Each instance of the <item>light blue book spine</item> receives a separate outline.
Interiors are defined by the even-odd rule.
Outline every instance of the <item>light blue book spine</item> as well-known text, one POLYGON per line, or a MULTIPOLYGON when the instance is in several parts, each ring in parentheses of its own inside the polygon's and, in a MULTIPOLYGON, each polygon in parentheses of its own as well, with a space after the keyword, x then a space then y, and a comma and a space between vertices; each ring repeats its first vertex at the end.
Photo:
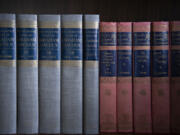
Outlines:
POLYGON ((82 97, 82 91, 83 83, 82 85, 83 80, 82 75, 83 70, 82 61, 82 15, 62 15, 61 17, 62 23, 61 21, 62 27, 62 73, 62 82, 61 80, 62 91, 61 96, 62 94, 62 104, 61 113, 62 111, 61 120, 62 133, 67 134, 82 134, 82 125, 83 119, 82 120, 83 115, 82 112, 83 112, 82 108, 83 104, 82 97))
POLYGON ((51 134, 59 134, 60 132, 60 57, 60 39, 61 35, 60 24, 60 15, 39 15, 38 20, 38 28, 39 39, 38 37, 39 45, 39 99, 39 129, 40 133, 51 134))
POLYGON ((16 111, 17 113, 16 104, 16 24, 15 15, 13 14, 0 14, 0 134, 16 134, 16 111))
POLYGON ((99 55, 98 51, 99 47, 99 15, 85 15, 84 18, 84 43, 84 72, 83 70, 84 78, 83 77, 84 85, 84 105, 84 132, 86 134, 98 134, 99 132, 99 55))
POLYGON ((38 112, 38 48, 37 21, 37 17, 38 16, 34 15, 20 14, 22 15, 17 15, 17 82, 18 104, 18 126, 17 126, 19 135, 20 134, 33 134, 38 133, 38 117, 39 119, 38 112))

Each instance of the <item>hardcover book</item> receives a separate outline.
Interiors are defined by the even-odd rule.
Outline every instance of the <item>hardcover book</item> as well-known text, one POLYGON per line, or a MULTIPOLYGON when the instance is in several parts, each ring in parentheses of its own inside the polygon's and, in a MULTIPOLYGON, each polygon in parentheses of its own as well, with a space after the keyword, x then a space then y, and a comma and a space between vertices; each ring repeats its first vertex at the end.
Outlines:
POLYGON ((151 103, 151 87, 150 68, 150 27, 151 23, 149 22, 136 22, 134 23, 133 24, 133 66, 133 91, 134 119, 134 132, 137 133, 150 133, 152 132, 151 103))
POLYGON ((170 131, 170 96, 169 92, 170 86, 169 67, 169 22, 153 22, 152 25, 152 47, 151 45, 152 51, 152 115, 153 129, 153 133, 169 133, 170 131))
POLYGON ((124 133, 128 133, 133 132, 133 120, 132 101, 132 23, 130 22, 119 22, 121 23, 117 23, 117 118, 118 132, 124 133))
POLYGON ((61 59, 60 50, 61 52, 60 46, 61 42, 60 41, 61 36, 60 21, 60 15, 39 15, 38 18, 38 29, 39 39, 38 37, 39 45, 39 99, 39 132, 41 133, 52 134, 56 134, 60 133, 60 88, 61 84, 59 83, 61 82, 60 77, 60 57, 61 59))
POLYGON ((107 133, 110 132, 117 132, 117 127, 116 98, 116 51, 116 40, 117 24, 114 22, 101 22, 100 25, 100 131, 103 132, 107 133))
POLYGON ((180 21, 175 21, 171 23, 171 131, 174 133, 180 133, 180 111, 179 107, 180 101, 180 21))
POLYGON ((84 109, 84 133, 87 134, 98 134, 99 132, 99 50, 99 15, 84 15, 84 62, 84 70, 83 74, 84 78, 83 77, 84 83, 84 109))
POLYGON ((83 129, 82 125, 83 119, 83 100, 82 102, 83 96, 82 92, 83 84, 83 79, 82 75, 83 71, 82 54, 82 15, 63 15, 61 16, 62 24, 62 56, 62 72, 61 88, 62 100, 61 113, 62 113, 61 117, 61 121, 62 133, 65 134, 82 134, 83 129))
POLYGON ((16 117, 17 110, 16 107, 16 99, 17 95, 16 94, 16 21, 15 14, 0 14, 0 134, 16 134, 16 122, 17 124, 16 117))
POLYGON ((17 15, 17 87, 18 115, 17 114, 18 120, 18 124, 17 126, 19 135, 20 134, 33 134, 38 133, 38 124, 39 118, 38 113, 39 115, 38 108, 38 43, 37 36, 38 38, 37 31, 37 16, 32 14, 20 14, 22 15, 17 15))

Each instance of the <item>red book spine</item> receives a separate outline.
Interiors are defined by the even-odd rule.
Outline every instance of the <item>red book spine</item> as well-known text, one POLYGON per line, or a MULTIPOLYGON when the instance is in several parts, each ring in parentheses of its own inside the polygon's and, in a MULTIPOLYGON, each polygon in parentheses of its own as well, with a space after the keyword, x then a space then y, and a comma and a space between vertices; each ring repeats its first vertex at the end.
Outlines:
POLYGON ((116 34, 117 28, 116 23, 112 22, 101 22, 100 25, 100 132, 108 133, 109 132, 117 132, 117 128, 116 99, 116 52, 116 34))
POLYGON ((172 132, 175 133, 180 133, 180 21, 176 21, 171 23, 171 124, 172 132))
POLYGON ((151 108, 151 87, 150 68, 150 22, 135 22, 137 23, 133 23, 133 69, 133 95, 134 115, 134 127, 135 133, 151 133, 152 131, 152 127, 151 108))
POLYGON ((153 22, 152 25, 152 30, 153 34, 152 41, 152 68, 152 111, 153 129, 153 133, 169 133, 170 131, 170 84, 169 69, 168 64, 169 66, 169 23, 167 22, 153 22))
POLYGON ((130 22, 119 22, 121 23, 117 23, 117 108, 118 126, 118 132, 123 133, 132 133, 133 131, 133 127, 132 100, 132 23, 130 22))

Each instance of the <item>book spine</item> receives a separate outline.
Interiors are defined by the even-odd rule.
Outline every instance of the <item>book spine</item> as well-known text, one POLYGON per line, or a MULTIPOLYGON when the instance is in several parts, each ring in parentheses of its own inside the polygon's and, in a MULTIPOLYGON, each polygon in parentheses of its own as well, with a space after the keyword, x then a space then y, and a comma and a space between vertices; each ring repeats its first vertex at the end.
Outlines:
POLYGON ((22 14, 17 16, 17 82, 18 104, 18 116, 17 114, 18 120, 18 133, 21 134, 31 134, 38 133, 38 80, 38 56, 37 27, 37 16, 35 15, 30 15, 22 14))
POLYGON ((180 21, 175 21, 171 23, 171 129, 172 133, 180 133, 180 111, 179 107, 180 101, 180 21))
POLYGON ((15 15, 13 14, 0 14, 0 134, 16 134, 16 111, 17 113, 16 106, 16 24, 15 15))
POLYGON ((122 23, 118 23, 117 26, 117 104, 118 128, 118 132, 125 133, 129 133, 133 132, 133 123, 132 100, 132 23, 128 22, 124 22, 122 23))
POLYGON ((151 103, 151 87, 150 68, 150 22, 136 22, 138 23, 133 23, 133 63, 134 68, 133 70, 133 95, 134 115, 134 127, 135 133, 150 133, 152 132, 151 103))
POLYGON ((61 31, 60 26, 60 15, 39 15, 38 18, 38 29, 39 39, 38 37, 39 45, 39 99, 39 115, 39 132, 41 133, 52 134, 56 134, 60 133, 60 85, 61 87, 60 80, 60 49, 60 40, 61 34, 60 36, 61 31))
POLYGON ((170 96, 169 92, 170 86, 169 67, 168 69, 169 61, 169 23, 167 22, 153 22, 152 25, 152 30, 153 34, 152 39, 152 47, 151 45, 152 53, 152 115, 153 129, 153 133, 169 133, 170 131, 170 96))
POLYGON ((84 18, 84 133, 87 134, 98 134, 99 132, 99 51, 98 53, 99 45, 99 15, 85 15, 84 18))
POLYGON ((82 61, 82 15, 63 15, 61 16, 62 20, 62 73, 62 81, 62 88, 61 92, 62 96, 62 106, 61 111, 62 115, 61 120, 62 133, 65 134, 82 134, 82 120, 83 122, 82 116, 83 118, 82 109, 83 104, 82 97, 82 91, 83 83, 82 85, 83 80, 82 75, 83 70, 82 61))
POLYGON ((100 131, 103 132, 107 133, 110 132, 117 132, 117 126, 116 99, 116 52, 116 40, 117 24, 113 22, 101 22, 100 25, 100 131))

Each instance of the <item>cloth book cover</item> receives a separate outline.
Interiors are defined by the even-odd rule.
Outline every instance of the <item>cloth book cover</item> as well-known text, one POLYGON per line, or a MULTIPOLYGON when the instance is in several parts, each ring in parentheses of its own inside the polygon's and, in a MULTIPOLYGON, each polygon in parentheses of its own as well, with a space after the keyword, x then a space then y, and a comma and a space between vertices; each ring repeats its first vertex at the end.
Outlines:
POLYGON ((133 120, 132 101, 132 23, 130 22, 119 22, 121 23, 117 23, 117 121, 118 123, 117 124, 118 132, 125 133, 129 133, 133 131, 133 120))
POLYGON ((16 72, 16 21, 15 14, 0 14, 0 134, 15 134, 16 132, 16 122, 17 124, 16 117, 17 110, 16 99, 16 72))
POLYGON ((32 14, 19 14, 21 15, 17 15, 17 87, 18 115, 17 114, 18 122, 17 121, 18 125, 17 126, 19 135, 20 134, 31 134, 38 133, 38 123, 39 119, 38 104, 38 45, 37 24, 37 16, 32 14))
POLYGON ((84 15, 84 36, 83 34, 84 44, 84 65, 83 69, 84 68, 83 74, 84 78, 83 77, 84 83, 83 81, 84 88, 83 93, 84 91, 84 102, 84 115, 84 133, 87 134, 98 134, 99 132, 99 15, 84 15))
POLYGON ((83 130, 83 123, 82 125, 83 119, 83 95, 82 91, 83 85, 83 66, 82 59, 83 61, 82 48, 82 15, 81 15, 75 14, 77 15, 63 15, 61 16, 62 34, 62 62, 61 71, 62 69, 61 90, 62 99, 61 114, 61 125, 62 129, 61 129, 63 134, 81 134, 83 130))
POLYGON ((169 67, 169 22, 153 22, 152 25, 152 47, 151 45, 152 53, 152 115, 153 133, 169 133, 170 131, 170 93, 169 95, 170 86, 169 67))
POLYGON ((174 21, 172 22, 171 23, 171 131, 174 133, 180 133, 180 111, 179 107, 180 101, 180 21, 174 21))
POLYGON ((150 66, 150 39, 151 23, 149 22, 137 22, 133 23, 133 69, 133 97, 134 125, 134 132, 137 133, 151 133, 152 131, 152 127, 151 108, 151 87, 150 66))
POLYGON ((100 22, 100 132, 108 133, 109 132, 117 132, 117 127, 116 98, 116 77, 117 71, 116 66, 116 40, 117 24, 114 22, 100 22))
POLYGON ((60 15, 39 15, 38 18, 38 32, 39 38, 38 36, 39 46, 39 99, 39 132, 42 133, 47 133, 56 134, 60 133, 60 85, 61 87, 60 81, 61 83, 60 76, 60 60, 61 56, 60 53, 61 51, 60 46, 61 42, 60 37, 61 39, 60 19, 60 15))

